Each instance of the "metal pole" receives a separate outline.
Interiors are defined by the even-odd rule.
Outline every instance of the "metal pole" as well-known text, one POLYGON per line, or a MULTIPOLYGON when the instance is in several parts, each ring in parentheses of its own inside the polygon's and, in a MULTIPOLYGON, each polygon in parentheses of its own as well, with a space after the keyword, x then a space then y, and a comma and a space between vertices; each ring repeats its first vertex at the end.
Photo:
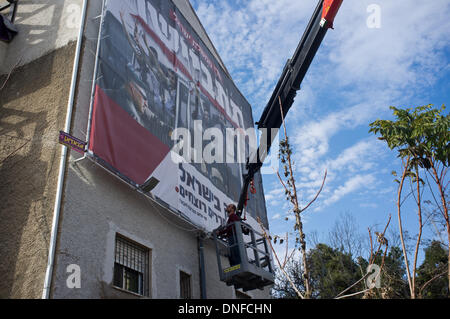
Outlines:
POLYGON ((198 242, 199 263, 200 281, 200 298, 203 299, 207 299, 206 288, 206 276, 205 271, 204 250, 204 238, 203 234, 200 233, 197 238, 198 242))
POLYGON ((101 38, 104 18, 105 2, 104 0, 103 0, 102 4, 101 19, 100 23, 98 39, 95 60, 94 69, 92 83, 93 83, 91 91, 91 98, 88 115, 88 120, 86 134, 86 142, 87 148, 89 148, 91 129, 92 116, 94 100, 97 78, 97 74, 99 62, 100 50, 101 38))
POLYGON ((18 3, 18 0, 14 1, 12 5, 13 5, 13 7, 11 15, 11 23, 15 23, 14 22, 16 16, 18 3))
MULTIPOLYGON (((58 180, 57 183, 57 190, 55 202, 50 243, 47 266, 42 297, 42 299, 48 299, 50 294, 50 289, 54 263, 56 246, 57 235, 62 196, 67 155, 67 147, 63 146, 60 160, 58 180)), ((80 28, 78 36, 73 68, 68 104, 64 131, 69 133, 72 116, 77 78, 78 74, 78 67, 80 59, 81 47, 85 21, 87 4, 88 0, 84 0, 80 24, 80 28)))

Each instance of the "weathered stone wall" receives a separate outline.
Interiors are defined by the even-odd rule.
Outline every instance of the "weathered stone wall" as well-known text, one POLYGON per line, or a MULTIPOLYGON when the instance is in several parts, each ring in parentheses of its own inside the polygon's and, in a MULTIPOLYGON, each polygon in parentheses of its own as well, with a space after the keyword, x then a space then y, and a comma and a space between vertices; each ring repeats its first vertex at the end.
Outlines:
MULTIPOLYGON (((23 66, 15 69, 0 92, 0 298, 40 298, 42 294, 52 222, 53 208, 61 147, 58 143, 58 131, 63 128, 71 76, 75 45, 72 43, 23 66)), ((7 79, 3 75, 0 79, 0 88, 7 79)))

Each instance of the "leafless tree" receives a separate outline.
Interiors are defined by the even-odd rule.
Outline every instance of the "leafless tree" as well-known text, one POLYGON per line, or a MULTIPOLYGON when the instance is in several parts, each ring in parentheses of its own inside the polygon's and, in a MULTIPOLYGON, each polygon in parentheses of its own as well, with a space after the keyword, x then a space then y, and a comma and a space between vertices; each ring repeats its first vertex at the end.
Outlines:
MULTIPOLYGON (((299 245, 301 254, 303 277, 305 285, 305 292, 302 294, 297 288, 286 272, 284 268, 288 259, 286 259, 282 265, 271 243, 271 247, 281 271, 283 272, 289 282, 300 298, 311 299, 312 291, 310 281, 310 272, 308 262, 306 257, 307 251, 307 247, 306 236, 304 232, 302 220, 303 213, 315 202, 322 190, 326 180, 327 172, 325 172, 321 187, 311 201, 303 207, 300 206, 300 203, 298 198, 299 194, 297 190, 295 176, 293 168, 292 151, 287 133, 281 101, 280 97, 279 99, 280 108, 284 132, 284 139, 280 141, 280 152, 279 156, 282 164, 284 177, 280 176, 280 172, 276 172, 280 182, 284 189, 287 200, 292 205, 292 209, 295 219, 294 230, 296 234, 296 241, 299 245)), ((266 239, 271 237, 265 233, 266 239)))
POLYGON ((354 257, 361 256, 364 249, 364 241, 363 236, 359 233, 357 224, 354 216, 347 212, 342 214, 341 214, 330 231, 328 235, 328 240, 331 246, 344 252, 349 254, 354 257))

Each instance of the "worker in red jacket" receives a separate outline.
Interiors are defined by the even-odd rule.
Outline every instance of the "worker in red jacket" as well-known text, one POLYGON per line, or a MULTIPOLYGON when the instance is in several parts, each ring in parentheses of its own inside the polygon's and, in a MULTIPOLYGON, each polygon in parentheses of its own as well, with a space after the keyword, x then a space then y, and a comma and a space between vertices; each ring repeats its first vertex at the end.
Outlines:
POLYGON ((236 206, 233 204, 229 204, 226 209, 228 215, 228 219, 225 227, 219 228, 221 229, 216 230, 216 234, 227 238, 227 241, 230 248, 230 253, 229 257, 230 265, 231 266, 239 264, 241 260, 239 252, 239 247, 236 245, 237 241, 235 240, 234 231, 233 232, 234 227, 231 224, 238 221, 241 221, 241 219, 236 213, 236 206))

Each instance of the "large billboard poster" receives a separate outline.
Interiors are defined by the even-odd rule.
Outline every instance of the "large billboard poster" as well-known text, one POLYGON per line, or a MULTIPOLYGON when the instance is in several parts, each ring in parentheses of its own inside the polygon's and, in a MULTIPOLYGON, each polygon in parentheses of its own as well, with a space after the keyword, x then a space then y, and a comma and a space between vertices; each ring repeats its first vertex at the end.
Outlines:
MULTIPOLYGON (((96 77, 89 145, 88 150, 100 163, 129 183, 202 228, 209 231, 226 222, 225 206, 231 203, 237 203, 241 187, 250 135, 244 135, 253 129, 251 107, 187 21, 171 1, 163 0, 107 0, 105 4, 96 77)), ((247 217, 251 223, 259 216, 267 227, 266 211, 261 176, 257 174, 254 181, 255 194, 249 192, 247 217)))

